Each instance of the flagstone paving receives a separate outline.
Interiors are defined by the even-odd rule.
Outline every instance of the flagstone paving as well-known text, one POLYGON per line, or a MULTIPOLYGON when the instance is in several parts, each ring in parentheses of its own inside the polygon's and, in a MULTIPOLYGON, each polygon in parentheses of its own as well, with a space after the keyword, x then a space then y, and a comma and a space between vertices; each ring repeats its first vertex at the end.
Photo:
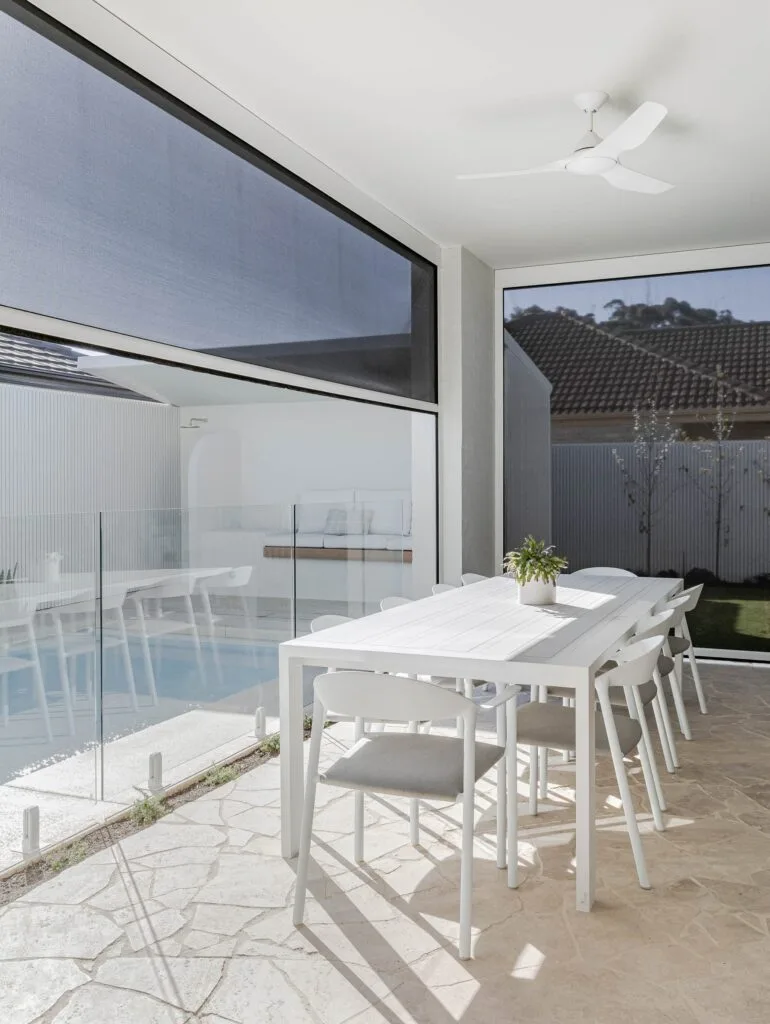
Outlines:
MULTIPOLYGON (((494 779, 481 785, 478 798, 473 961, 460 962, 456 954, 459 883, 458 809, 435 806, 421 816, 421 847, 409 845, 406 803, 367 797, 366 864, 352 862, 352 798, 341 791, 320 787, 306 927, 295 929, 291 921, 296 865, 280 858, 279 765, 274 760, 204 796, 43 884, 0 912, 0 1021, 4 1024, 435 1024, 526 1021, 538 1024, 695 1024, 767 1024, 770 991, 770 670, 713 666, 704 669, 711 713, 704 718, 690 705, 695 741, 680 744, 681 772, 663 778, 670 805, 664 834, 652 830, 637 767, 632 775, 653 891, 639 890, 609 766, 600 764, 599 899, 590 915, 574 911, 573 774, 569 766, 552 765, 550 799, 537 819, 521 816, 521 887, 512 893, 494 861, 494 779)), ((349 741, 348 727, 340 723, 326 731, 329 755, 349 741)), ((526 797, 526 773, 522 764, 521 797, 526 797)))

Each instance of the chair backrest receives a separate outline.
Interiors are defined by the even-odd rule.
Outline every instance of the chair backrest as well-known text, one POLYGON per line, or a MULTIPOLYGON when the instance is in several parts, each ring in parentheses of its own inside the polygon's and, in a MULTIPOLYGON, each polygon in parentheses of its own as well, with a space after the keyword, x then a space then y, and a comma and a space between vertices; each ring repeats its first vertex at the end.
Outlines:
POLYGON ((135 600, 157 599, 187 596, 192 594, 196 581, 194 573, 182 571, 169 576, 167 580, 159 584, 154 584, 148 587, 139 587, 133 591, 132 596, 135 600))
POLYGON ((15 598, 11 599, 0 599, 0 630, 31 624, 38 602, 33 598, 15 598))
POLYGON ((688 600, 684 607, 685 614, 695 609, 701 597, 704 585, 700 584, 682 591, 676 598, 680 599, 686 596, 688 600))
POLYGON ((469 723, 474 723, 476 715, 476 704, 462 695, 429 682, 405 677, 360 671, 338 671, 318 675, 315 680, 315 694, 325 710, 345 716, 367 720, 382 720, 398 722, 451 719, 461 716, 469 723))
POLYGON ((484 575, 470 572, 471 573, 464 573, 461 577, 461 581, 464 586, 472 585, 472 584, 483 581, 490 577, 484 575))
POLYGON ((673 613, 673 621, 672 626, 677 627, 684 617, 690 606, 692 595, 685 593, 681 593, 670 600, 665 607, 665 610, 673 613))
POLYGON ((381 611, 385 611, 411 603, 412 603, 412 599, 400 596, 388 596, 390 597, 383 598, 380 603, 380 607, 381 611))
POLYGON ((448 592, 458 588, 453 585, 442 583, 437 583, 432 586, 432 594, 436 595, 448 592))
POLYGON ((603 566, 605 567, 590 567, 576 570, 569 575, 573 577, 584 576, 616 576, 633 577, 637 574, 621 568, 603 566))
POLYGON ((608 685, 635 686, 648 682, 653 676, 663 645, 664 637, 659 635, 646 638, 630 644, 613 655, 614 660, 618 663, 616 667, 601 675, 599 679, 608 685))
POLYGON ((198 585, 212 588, 221 589, 239 588, 245 586, 249 583, 253 569, 252 565, 247 565, 230 569, 220 574, 199 578, 198 585))
POLYGON ((649 615, 639 622, 633 635, 629 640, 627 646, 639 641, 652 637, 667 637, 675 622, 675 612, 671 610, 665 610, 653 615, 649 615))
MULTIPOLYGON (((50 610, 60 617, 84 615, 96 615, 96 593, 90 593, 86 599, 63 602, 50 610)), ((102 587, 101 596, 101 604, 102 612, 112 611, 123 606, 126 599, 127 585, 106 584, 102 587)))
POLYGON ((351 617, 342 615, 326 614, 313 619, 310 624, 310 631, 314 633, 353 621, 351 617))

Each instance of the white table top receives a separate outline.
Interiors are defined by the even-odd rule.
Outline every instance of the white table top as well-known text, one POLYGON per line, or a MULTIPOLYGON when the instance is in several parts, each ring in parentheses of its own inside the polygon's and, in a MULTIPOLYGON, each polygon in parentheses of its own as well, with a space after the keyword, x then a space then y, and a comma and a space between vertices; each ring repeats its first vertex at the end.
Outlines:
MULTIPOLYGON (((99 573, 95 572, 62 573, 58 581, 26 581, 16 584, 5 585, 0 594, 0 598, 35 600, 39 606, 70 603, 74 601, 87 600, 96 596, 99 584, 99 573)), ((113 590, 133 592, 160 585, 180 576, 191 576, 198 580, 219 576, 231 571, 231 567, 192 567, 183 569, 130 570, 107 571, 101 575, 101 591, 106 594, 113 590)))
POLYGON ((559 579, 556 604, 542 608, 518 604, 518 587, 508 578, 496 577, 398 607, 281 644, 287 655, 348 668, 359 664, 386 668, 385 661, 395 669, 427 671, 427 662, 437 661, 433 674, 462 675, 497 682, 543 681, 556 669, 563 685, 583 680, 604 661, 608 652, 633 631, 636 622, 681 588, 681 579, 604 576, 570 578, 566 574, 559 579), (447 660, 444 672, 438 663, 447 660))

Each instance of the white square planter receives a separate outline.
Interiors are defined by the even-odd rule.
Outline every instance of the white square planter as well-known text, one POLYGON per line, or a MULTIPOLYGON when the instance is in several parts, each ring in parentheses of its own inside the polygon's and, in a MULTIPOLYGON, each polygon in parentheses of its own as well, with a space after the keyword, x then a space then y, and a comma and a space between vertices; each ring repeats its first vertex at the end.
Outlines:
POLYGON ((519 584, 519 603, 523 605, 540 606, 554 604, 556 595, 556 587, 555 583, 538 580, 534 580, 523 584, 519 584))

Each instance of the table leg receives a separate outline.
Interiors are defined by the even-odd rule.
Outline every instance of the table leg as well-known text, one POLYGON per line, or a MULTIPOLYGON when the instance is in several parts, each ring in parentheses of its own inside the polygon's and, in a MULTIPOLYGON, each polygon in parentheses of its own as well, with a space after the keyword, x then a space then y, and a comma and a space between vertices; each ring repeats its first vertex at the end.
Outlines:
POLYGON ((281 796, 281 821, 282 855, 288 859, 298 854, 304 795, 303 726, 303 664, 279 647, 280 748, 281 796))
POLYGON ((578 911, 590 911, 594 900, 595 882, 595 696, 592 673, 588 673, 584 681, 576 689, 576 905, 578 911))

